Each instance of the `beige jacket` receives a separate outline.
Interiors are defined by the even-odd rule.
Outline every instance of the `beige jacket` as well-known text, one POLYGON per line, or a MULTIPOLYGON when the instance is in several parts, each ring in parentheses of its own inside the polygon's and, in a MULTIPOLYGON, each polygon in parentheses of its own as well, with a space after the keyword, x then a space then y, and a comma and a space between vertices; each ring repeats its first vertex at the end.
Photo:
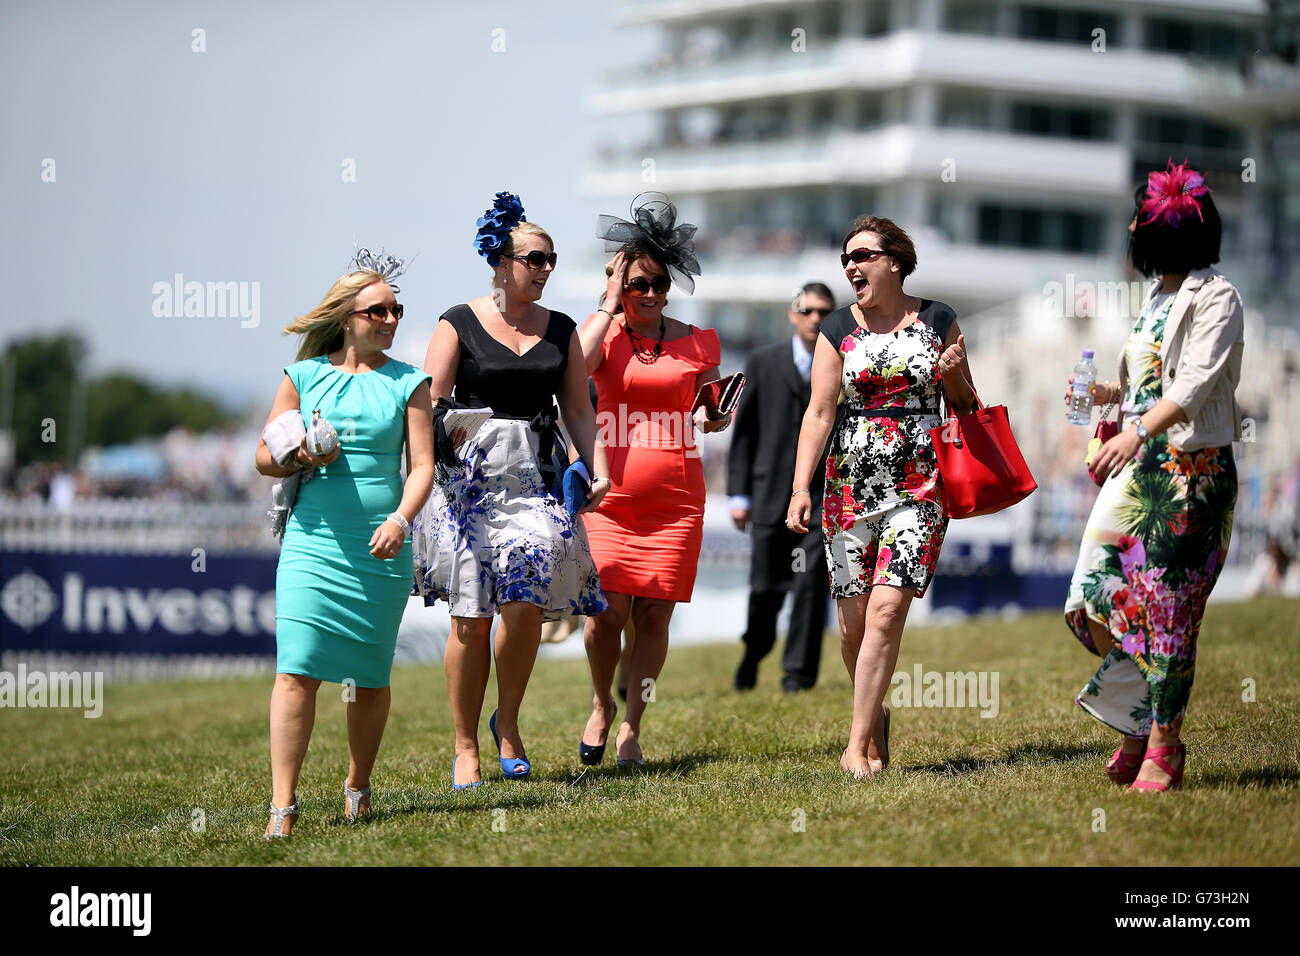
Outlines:
MULTIPOLYGON (((1211 268, 1192 271, 1182 282, 1167 319, 1161 351, 1162 396, 1180 406, 1189 421, 1168 427, 1168 440, 1179 449, 1190 450, 1223 446, 1241 439, 1241 414, 1234 395, 1240 376, 1243 346, 1244 311, 1241 296, 1224 276, 1211 268)), ((1121 395, 1126 393, 1127 381, 1125 350, 1121 349, 1119 361, 1121 395)), ((1158 279, 1148 292, 1148 303, 1159 287, 1158 279)))

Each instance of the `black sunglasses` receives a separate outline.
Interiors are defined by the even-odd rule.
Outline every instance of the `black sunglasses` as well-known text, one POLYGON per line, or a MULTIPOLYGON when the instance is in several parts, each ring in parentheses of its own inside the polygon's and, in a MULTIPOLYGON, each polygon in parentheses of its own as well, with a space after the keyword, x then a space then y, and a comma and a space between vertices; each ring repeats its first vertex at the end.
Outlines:
POLYGON ((557 253, 553 252, 549 254, 544 253, 539 250, 535 250, 524 256, 513 255, 506 257, 526 263, 529 269, 536 271, 541 269, 547 264, 551 265, 553 269, 557 262, 558 257, 557 253))
POLYGON ((840 257, 842 268, 847 268, 850 261, 856 263, 873 262, 877 259, 883 256, 889 255, 889 253, 883 250, 875 250, 863 248, 859 248, 847 253, 843 253, 840 257))
POLYGON ((794 310, 796 313, 802 315, 807 315, 816 314, 824 317, 830 314, 834 310, 827 308, 802 308, 794 310))
POLYGON ((380 321, 385 320, 390 312, 395 320, 400 320, 404 313, 404 307, 400 304, 395 303, 391 308, 382 304, 376 304, 362 310, 354 310, 351 314, 368 314, 373 321, 380 321))
POLYGON ((660 294, 667 292, 671 286, 671 278, 666 275, 659 275, 650 280, 643 277, 637 277, 628 281, 624 287, 640 295, 645 295, 651 290, 660 294))

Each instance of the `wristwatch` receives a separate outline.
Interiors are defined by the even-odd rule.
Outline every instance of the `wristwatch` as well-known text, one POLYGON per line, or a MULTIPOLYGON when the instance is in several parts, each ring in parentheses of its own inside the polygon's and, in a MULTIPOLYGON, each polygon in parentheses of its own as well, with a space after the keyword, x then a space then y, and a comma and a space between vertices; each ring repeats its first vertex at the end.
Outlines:
POLYGON ((1136 431, 1140 439, 1144 442, 1149 439, 1149 433, 1139 418, 1135 424, 1136 431))

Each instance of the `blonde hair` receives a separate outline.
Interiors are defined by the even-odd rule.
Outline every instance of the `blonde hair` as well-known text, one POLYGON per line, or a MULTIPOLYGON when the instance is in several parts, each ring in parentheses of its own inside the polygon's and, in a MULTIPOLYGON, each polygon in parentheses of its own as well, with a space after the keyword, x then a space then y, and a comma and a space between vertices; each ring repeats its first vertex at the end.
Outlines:
POLYGON ((317 307, 310 312, 293 320, 283 329, 282 334, 299 334, 300 340, 297 361, 330 353, 342 348, 344 340, 344 323, 351 314, 357 297, 362 290, 375 283, 387 281, 382 275, 374 271, 362 270, 347 274, 336 280, 317 307))
MULTIPOLYGON (((525 236, 534 235, 543 238, 554 249, 554 241, 544 228, 534 222, 522 221, 508 233, 499 253, 502 259, 515 254, 517 242, 525 236)), ((497 267, 493 267, 493 275, 491 287, 495 293, 497 286, 497 267)), ((497 265, 501 265, 500 258, 497 265)))
POLYGON ((525 236, 533 235, 541 237, 554 249, 555 242, 542 226, 532 222, 522 221, 509 232, 501 247, 500 254, 503 257, 514 255, 517 243, 525 236))

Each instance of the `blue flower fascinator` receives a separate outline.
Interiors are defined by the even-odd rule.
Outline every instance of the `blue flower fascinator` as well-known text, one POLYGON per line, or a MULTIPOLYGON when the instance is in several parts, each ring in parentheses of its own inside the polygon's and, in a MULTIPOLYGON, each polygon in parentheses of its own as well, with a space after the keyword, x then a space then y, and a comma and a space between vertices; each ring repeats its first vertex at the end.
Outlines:
POLYGON ((489 265, 495 267, 500 261, 501 250, 509 234, 520 222, 525 221, 524 208, 520 199, 510 192, 503 191, 497 193, 492 206, 475 222, 478 229, 474 241, 474 246, 478 253, 486 259, 489 265))

